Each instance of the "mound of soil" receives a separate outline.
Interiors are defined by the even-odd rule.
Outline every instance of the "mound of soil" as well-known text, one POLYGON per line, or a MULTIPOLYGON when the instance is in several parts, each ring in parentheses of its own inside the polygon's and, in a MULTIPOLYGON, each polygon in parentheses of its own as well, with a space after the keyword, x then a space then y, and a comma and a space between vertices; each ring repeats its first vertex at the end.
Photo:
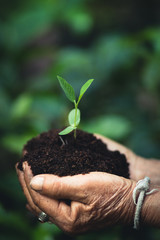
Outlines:
POLYGON ((33 174, 34 175, 46 173, 54 174, 60 176, 74 175, 79 174, 83 174, 88 173, 94 171, 98 171, 110 173, 129 178, 129 173, 128 164, 126 160, 125 155, 120 153, 119 151, 112 151, 108 150, 106 145, 101 141, 91 134, 77 129, 77 136, 76 140, 74 139, 73 132, 67 135, 61 137, 57 134, 61 131, 59 130, 52 130, 45 132, 34 138, 29 141, 24 147, 24 155, 18 164, 18 168, 22 171, 22 163, 26 160, 31 167, 33 174))

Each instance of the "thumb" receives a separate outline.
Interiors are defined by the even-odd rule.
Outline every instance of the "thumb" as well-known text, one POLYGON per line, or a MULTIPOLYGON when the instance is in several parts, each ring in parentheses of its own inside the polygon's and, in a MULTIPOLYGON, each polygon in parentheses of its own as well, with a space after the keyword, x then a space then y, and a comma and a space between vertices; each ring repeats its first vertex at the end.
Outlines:
POLYGON ((79 175, 75 176, 58 177, 58 176, 50 174, 41 174, 34 177, 33 177, 30 183, 31 188, 36 191, 37 191, 42 194, 56 199, 66 199, 83 202, 86 197, 85 191, 83 191, 82 185, 79 180, 79 175))

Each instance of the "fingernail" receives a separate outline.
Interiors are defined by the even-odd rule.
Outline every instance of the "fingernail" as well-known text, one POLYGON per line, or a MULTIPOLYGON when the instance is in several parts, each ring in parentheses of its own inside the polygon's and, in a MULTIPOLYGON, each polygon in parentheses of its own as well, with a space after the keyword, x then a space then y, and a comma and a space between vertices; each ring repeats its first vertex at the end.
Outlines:
POLYGON ((38 191, 42 190, 43 183, 44 181, 44 177, 40 177, 36 176, 38 177, 33 177, 30 183, 31 188, 38 191))

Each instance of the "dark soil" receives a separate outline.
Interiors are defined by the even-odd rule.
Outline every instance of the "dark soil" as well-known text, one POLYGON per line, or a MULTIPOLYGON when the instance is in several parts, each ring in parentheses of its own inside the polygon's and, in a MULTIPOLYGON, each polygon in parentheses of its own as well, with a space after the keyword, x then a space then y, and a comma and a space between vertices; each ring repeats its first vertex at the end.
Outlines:
POLYGON ((64 144, 57 133, 61 130, 51 130, 41 134, 37 137, 32 139, 25 145, 24 150, 25 153, 19 163, 18 168, 22 170, 22 162, 27 161, 31 168, 34 175, 45 173, 55 174, 59 176, 74 175, 82 173, 83 174, 88 173, 94 171, 98 171, 110 173, 129 178, 129 171, 125 156, 118 151, 109 151, 104 143, 91 134, 84 132, 80 130, 77 130, 77 136, 76 141, 73 136, 73 132, 69 134, 62 137, 64 144))

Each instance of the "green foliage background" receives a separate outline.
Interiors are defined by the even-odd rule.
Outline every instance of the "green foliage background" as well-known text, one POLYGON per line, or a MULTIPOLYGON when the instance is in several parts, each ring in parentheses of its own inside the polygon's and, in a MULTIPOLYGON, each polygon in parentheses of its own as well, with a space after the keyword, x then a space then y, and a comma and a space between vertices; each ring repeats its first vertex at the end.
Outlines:
POLYGON ((56 75, 60 75, 72 84, 77 92, 87 79, 94 78, 94 82, 81 103, 82 122, 80 127, 87 131, 100 133, 124 144, 142 156, 160 158, 160 69, 159 65, 160 59, 160 17, 159 13, 160 5, 159 1, 117 0, 45 0, 11 1, 7 0, 1 3, 0 14, 0 130, 1 135, 0 148, 1 156, 0 179, 0 239, 10 240, 29 239, 38 240, 63 239, 90 240, 102 240, 106 239, 117 240, 132 240, 137 239, 156 240, 160 239, 160 231, 148 228, 135 233, 131 228, 121 227, 113 227, 99 233, 92 233, 72 238, 65 235, 55 226, 47 224, 41 225, 25 211, 25 199, 19 185, 14 168, 15 163, 20 159, 22 148, 27 140, 43 131, 61 127, 66 124, 66 117, 72 105, 66 99, 59 86, 56 75))

